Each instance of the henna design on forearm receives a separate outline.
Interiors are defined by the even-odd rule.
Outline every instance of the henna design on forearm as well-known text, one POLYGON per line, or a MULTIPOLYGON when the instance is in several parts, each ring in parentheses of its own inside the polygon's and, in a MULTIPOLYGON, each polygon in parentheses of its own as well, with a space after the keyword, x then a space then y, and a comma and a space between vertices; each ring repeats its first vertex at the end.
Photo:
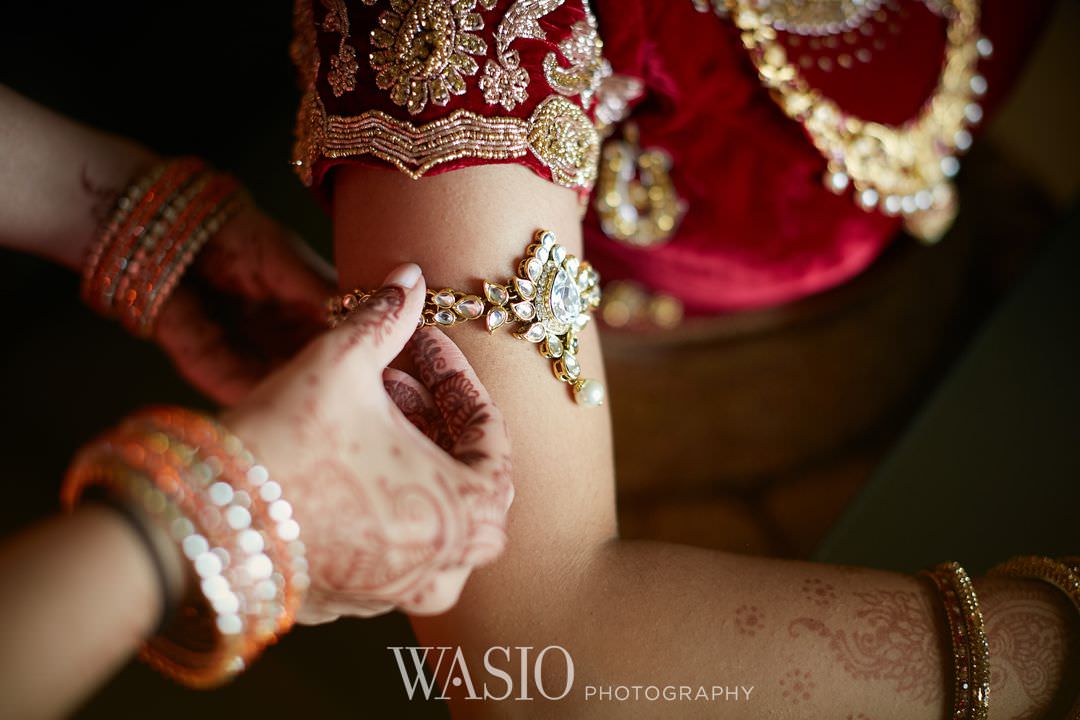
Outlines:
POLYGON ((735 620, 735 625, 738 633, 752 637, 756 635, 764 627, 762 610, 756 605, 741 605, 736 609, 735 620))
POLYGON ((845 627, 838 627, 816 618, 798 617, 789 624, 789 635, 797 638, 808 632, 826 640, 829 652, 850 677, 857 679, 889 681, 897 692, 925 704, 940 702, 944 691, 944 662, 934 617, 934 611, 928 599, 915 591, 880 591, 854 593, 858 603, 852 621, 845 627))
POLYGON ((832 605, 836 599, 836 595, 834 587, 818 578, 809 578, 803 581, 801 588, 801 593, 804 599, 822 608, 826 608, 832 605))
MULTIPOLYGON (((1033 720, 1041 715, 1053 701, 1068 658, 1068 645, 1062 633, 1061 617, 1047 601, 1051 598, 1058 599, 1053 588, 990 584, 979 589, 980 604, 984 615, 991 659, 991 692, 1004 690, 1015 685, 1031 703, 1031 710, 1016 716, 1013 720, 1033 720)), ((1064 607, 1063 612, 1070 612, 1071 608, 1064 607)))
POLYGON ((112 187, 97 183, 90 176, 88 167, 84 162, 80 174, 80 184, 83 190, 91 199, 90 213, 94 224, 95 232, 100 232, 108 220, 123 190, 123 187, 112 187))
POLYGON ((792 669, 779 681, 783 698, 793 705, 798 705, 809 702, 812 698, 817 686, 812 677, 812 673, 808 670, 792 669))

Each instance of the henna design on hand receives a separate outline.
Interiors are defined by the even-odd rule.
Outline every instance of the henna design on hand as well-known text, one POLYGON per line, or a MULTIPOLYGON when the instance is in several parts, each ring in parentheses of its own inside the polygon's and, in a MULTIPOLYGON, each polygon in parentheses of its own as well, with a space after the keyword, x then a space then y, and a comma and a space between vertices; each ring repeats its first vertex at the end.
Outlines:
POLYGON ((925 704, 940 702, 944 688, 941 670, 945 667, 933 609, 927 598, 914 591, 882 591, 855 593, 859 604, 855 612, 855 621, 844 628, 835 628, 816 618, 806 617, 797 618, 790 623, 789 632, 792 637, 801 637, 806 630, 826 640, 828 648, 834 658, 852 678, 863 680, 884 680, 892 682, 896 691, 925 704))
POLYGON ((358 345, 370 337, 375 346, 380 346, 399 319, 405 302, 405 290, 396 286, 387 286, 375 292, 367 301, 362 309, 352 315, 348 321, 349 325, 346 336, 337 353, 336 362, 340 362, 346 356, 358 345))
POLYGON ((741 634, 753 637, 759 631, 763 629, 763 613, 759 607, 752 605, 741 605, 736 609, 735 624, 737 631, 741 634))

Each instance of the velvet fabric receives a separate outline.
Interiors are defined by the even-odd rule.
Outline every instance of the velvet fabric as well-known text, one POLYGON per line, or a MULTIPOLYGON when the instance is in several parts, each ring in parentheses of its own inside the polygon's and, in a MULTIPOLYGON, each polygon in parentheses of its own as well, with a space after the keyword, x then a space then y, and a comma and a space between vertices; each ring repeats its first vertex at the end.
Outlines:
MULTIPOLYGON (((838 195, 826 189, 821 179, 827 165, 799 125, 786 117, 762 87, 732 20, 697 11, 690 0, 593 0, 605 54, 615 73, 640 78, 645 92, 634 103, 631 118, 639 126, 641 148, 662 148, 673 157, 672 179, 688 210, 672 241, 656 248, 635 248, 605 237, 591 207, 586 218, 586 255, 606 280, 630 280, 682 300, 688 315, 707 315, 783 304, 843 283, 870 265, 899 233, 901 220, 857 207, 850 192, 838 195)), ((831 40, 783 35, 791 59, 807 55, 812 65, 802 69, 809 82, 849 112, 867 119, 898 125, 916 114, 935 86, 941 71, 946 22, 918 0, 891 0, 887 12, 846 36, 838 34, 831 40), (870 53, 869 60, 839 67, 841 53, 853 57, 860 48, 870 53)), ((319 95, 330 112, 347 116, 374 108, 414 122, 434 120, 460 107, 484 114, 526 118, 551 90, 543 78, 542 60, 585 14, 576 0, 564 4, 540 20, 547 39, 521 39, 514 44, 532 77, 527 101, 510 112, 486 103, 472 76, 465 95, 453 96, 447 108, 430 105, 416 117, 390 102, 386 91, 376 89, 368 62, 368 34, 383 7, 350 2, 351 36, 359 58, 358 91, 336 98, 324 80, 330 57, 338 48, 339 35, 320 31, 319 95)), ((983 0, 981 29, 994 45, 993 55, 979 64, 990 88, 983 101, 986 121, 1017 77, 1051 3, 1047 1, 983 0)), ((495 55, 493 32, 511 2, 500 0, 492 11, 482 11, 489 59, 495 55)), ((316 179, 338 161, 385 165, 372 157, 320 160, 316 165, 316 179)), ((550 173, 530 154, 515 160, 550 180, 550 173)), ((431 174, 490 161, 464 159, 432 168, 431 174)), ((316 20, 326 15, 319 2, 314 2, 316 20)))

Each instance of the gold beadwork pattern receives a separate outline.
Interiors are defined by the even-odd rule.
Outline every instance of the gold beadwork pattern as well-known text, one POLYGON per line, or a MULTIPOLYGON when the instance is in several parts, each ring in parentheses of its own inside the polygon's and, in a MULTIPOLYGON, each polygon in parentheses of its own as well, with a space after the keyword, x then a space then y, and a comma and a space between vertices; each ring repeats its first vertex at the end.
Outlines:
POLYGON ((600 141, 595 128, 583 110, 577 105, 561 96, 553 95, 544 100, 536 109, 530 119, 528 138, 529 147, 537 158, 550 169, 554 182, 567 187, 591 190, 595 182, 599 155, 600 141))
POLYGON ((413 179, 419 178, 436 165, 466 157, 489 159, 509 159, 525 155, 528 151, 529 122, 516 118, 483 116, 459 108, 444 118, 420 125, 397 119, 377 110, 369 111, 353 117, 331 116, 324 122, 322 152, 326 157, 333 158, 370 155, 392 164, 413 179))
POLYGON ((604 78, 612 74, 611 64, 603 57, 603 43, 597 31, 597 23, 587 0, 583 0, 586 17, 572 26, 570 35, 559 44, 559 48, 564 57, 570 62, 570 68, 564 68, 559 65, 556 53, 552 52, 545 56, 543 66, 545 77, 552 88, 560 94, 569 97, 580 95, 583 108, 588 109, 604 78))
MULTIPOLYGON (((578 105, 554 94, 540 103, 528 119, 483 115, 460 109, 430 123, 414 124, 374 109, 350 117, 328 114, 316 88, 320 61, 310 0, 296 0, 294 16, 295 36, 290 51, 300 71, 304 93, 298 114, 293 160, 296 171, 306 185, 314 184, 313 168, 319 157, 339 158, 369 155, 390 163, 415 180, 435 166, 463 158, 506 160, 533 154, 551 173, 553 182, 577 190, 590 191, 595 182, 600 140, 590 119, 578 105)), ((544 34, 524 21, 519 13, 515 32, 544 34)), ((347 26, 339 19, 328 21, 337 32, 347 26)), ((479 0, 483 8, 494 7, 494 0, 479 0)), ((539 11, 529 3, 517 3, 525 10, 539 11)), ((469 20, 465 27, 472 28, 480 20, 469 20)), ((471 10, 477 0, 464 0, 471 10)), ((391 0, 401 7, 405 0, 391 0)))
POLYGON ((526 100, 530 77, 528 71, 521 67, 519 54, 510 48, 514 41, 520 38, 543 40, 546 36, 537 19, 551 12, 563 4, 564 0, 518 0, 509 7, 495 32, 496 60, 488 60, 479 84, 487 103, 500 106, 509 111, 526 100))
POLYGON ((644 85, 642 81, 629 75, 613 74, 603 78, 597 90, 596 97, 597 101, 594 111, 596 129, 601 138, 606 138, 611 132, 614 125, 628 117, 630 113, 630 104, 641 96, 644 91, 644 85))
MULTIPOLYGON (((605 389, 599 381, 581 377, 581 367, 577 358, 580 332, 589 324, 592 314, 601 302, 599 276, 589 263, 570 255, 550 231, 539 230, 517 265, 516 275, 502 282, 484 281, 482 293, 469 293, 451 288, 429 289, 416 327, 432 326, 447 328, 483 318, 489 334, 508 326, 515 338, 534 344, 542 356, 550 361, 556 378, 570 385, 575 399, 582 405, 595 406, 603 403, 605 389)), ((373 294, 362 288, 331 299, 328 305, 328 324, 335 326, 367 302, 373 294)))
MULTIPOLYGON (((477 0, 390 0, 390 8, 379 15, 378 26, 369 33, 374 50, 370 54, 371 67, 376 72, 375 81, 378 88, 389 91, 390 98, 396 104, 406 107, 410 114, 420 113, 429 102, 439 106, 447 106, 452 95, 463 95, 466 91, 465 76, 475 75, 480 67, 472 56, 484 56, 488 50, 484 41, 472 31, 483 30, 483 19, 479 13, 473 12, 477 0)), ((493 5, 493 0, 485 0, 485 8, 493 5)))
POLYGON ((327 12, 323 22, 323 31, 339 33, 340 37, 337 53, 331 57, 331 68, 327 75, 327 79, 335 96, 339 97, 354 90, 358 66, 355 49, 348 41, 350 37, 350 26, 348 13, 344 0, 322 0, 327 12))
POLYGON ((786 115, 802 124, 816 147, 828 161, 825 185, 835 192, 845 192, 853 185, 857 203, 866 210, 877 208, 889 215, 903 215, 909 231, 927 241, 937 241, 955 218, 956 202, 952 179, 960 169, 957 157, 971 145, 970 126, 982 119, 982 109, 976 99, 986 91, 986 80, 976 72, 979 57, 989 55, 991 44, 979 36, 979 0, 953 0, 948 8, 937 2, 934 7, 947 9, 947 45, 937 86, 916 116, 898 127, 865 120, 844 112, 836 103, 809 86, 778 38, 779 27, 787 27, 753 0, 731 0, 732 16, 762 80, 786 115))
POLYGON ((664 244, 672 238, 687 208, 686 204, 679 196, 670 175, 672 161, 669 155, 659 148, 641 149, 638 142, 638 132, 635 123, 629 123, 624 127, 622 139, 610 139, 604 144, 599 170, 594 204, 603 232, 612 239, 638 247, 652 247, 664 244))

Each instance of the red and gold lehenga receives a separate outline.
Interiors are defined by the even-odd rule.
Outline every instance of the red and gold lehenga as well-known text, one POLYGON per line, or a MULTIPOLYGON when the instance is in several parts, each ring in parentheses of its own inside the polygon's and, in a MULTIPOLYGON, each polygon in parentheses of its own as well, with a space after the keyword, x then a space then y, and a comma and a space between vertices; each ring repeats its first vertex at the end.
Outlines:
MULTIPOLYGON (((707 529, 732 519, 730 506, 707 507, 717 482, 748 487, 827 455, 896 410, 927 366, 944 328, 939 313, 949 294, 910 289, 913 283, 934 284, 943 260, 916 259, 871 290, 842 291, 907 236, 934 243, 946 232, 958 210, 954 179, 962 157, 1015 78, 1050 4, 996 0, 665 0, 297 0, 294 53, 304 87, 293 162, 303 182, 317 188, 340 162, 396 168, 414 178, 481 164, 516 163, 579 194, 585 207, 586 253, 606 283, 602 317, 609 326, 644 332, 608 335, 607 346, 625 527, 678 540, 764 551, 803 551, 798 541, 781 548, 755 531, 731 541, 693 534, 663 532, 665 500, 656 487, 678 488, 707 529), (848 381, 874 390, 843 397, 848 381), (675 357, 679 376, 657 370, 675 357), (636 384, 638 392, 619 395, 620 384, 636 384)), ((843 503, 849 475, 866 476, 857 460, 829 490, 843 503)))

